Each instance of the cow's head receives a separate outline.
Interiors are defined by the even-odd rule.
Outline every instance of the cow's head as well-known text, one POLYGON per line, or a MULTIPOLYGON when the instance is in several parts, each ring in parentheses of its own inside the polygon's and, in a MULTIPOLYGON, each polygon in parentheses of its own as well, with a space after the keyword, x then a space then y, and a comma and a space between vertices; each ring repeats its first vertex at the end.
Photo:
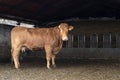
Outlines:
POLYGON ((68 39, 68 31, 74 30, 72 29, 75 27, 71 26, 70 26, 66 23, 62 23, 59 25, 60 33, 61 37, 63 41, 69 40, 68 39))

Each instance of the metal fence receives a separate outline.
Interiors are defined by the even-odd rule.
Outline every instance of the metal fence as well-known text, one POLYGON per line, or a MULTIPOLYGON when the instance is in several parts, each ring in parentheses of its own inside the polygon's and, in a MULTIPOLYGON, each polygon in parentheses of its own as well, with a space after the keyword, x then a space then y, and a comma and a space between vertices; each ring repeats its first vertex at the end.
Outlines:
POLYGON ((81 48, 85 48, 85 33, 79 33, 78 36, 78 47, 81 48))
POLYGON ((115 37, 112 37, 111 33, 112 35, 113 33, 105 32, 107 33, 100 34, 100 35, 96 33, 92 33, 89 35, 89 40, 86 40, 86 38, 88 38, 88 36, 85 36, 87 35, 83 32, 80 33, 76 36, 75 36, 71 34, 69 35, 69 39, 66 43, 66 46, 64 47, 69 48, 75 48, 77 45, 77 48, 113 48, 112 45, 116 45, 115 46, 114 48, 120 48, 120 32, 115 33, 114 32, 114 36, 115 37), (116 40, 112 43, 113 38, 116 40), (89 45, 89 47, 86 47, 86 45, 89 45), (101 38, 103 39, 100 39, 101 38))
POLYGON ((90 36, 90 48, 98 48, 98 35, 96 33, 92 33, 90 36))
POLYGON ((116 34, 116 48, 120 48, 120 32, 119 32, 117 33, 116 34))
POLYGON ((111 46, 111 34, 109 33, 104 33, 103 36, 103 48, 110 48, 111 46))

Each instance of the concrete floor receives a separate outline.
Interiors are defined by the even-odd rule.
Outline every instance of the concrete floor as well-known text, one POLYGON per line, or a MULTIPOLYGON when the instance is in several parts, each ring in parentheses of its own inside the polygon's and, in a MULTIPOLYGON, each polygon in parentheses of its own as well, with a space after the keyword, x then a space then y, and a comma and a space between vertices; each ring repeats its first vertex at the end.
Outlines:
POLYGON ((110 61, 98 60, 100 61, 92 60, 68 60, 66 59, 62 60, 58 59, 57 61, 56 59, 57 67, 57 68, 50 70, 49 71, 46 67, 46 61, 44 60, 33 60, 21 61, 21 68, 17 70, 17 69, 14 68, 14 65, 11 65, 10 62, 1 62, 0 65, 0 80, 119 80, 120 78, 120 63, 119 61, 115 61, 109 60, 110 61))

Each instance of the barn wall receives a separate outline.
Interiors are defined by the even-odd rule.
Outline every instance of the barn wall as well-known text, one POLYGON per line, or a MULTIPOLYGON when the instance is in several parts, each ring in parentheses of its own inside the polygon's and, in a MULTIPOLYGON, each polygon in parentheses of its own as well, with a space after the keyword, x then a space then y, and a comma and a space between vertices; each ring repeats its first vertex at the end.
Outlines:
POLYGON ((95 32, 99 34, 101 34, 107 32, 116 32, 120 31, 120 27, 119 29, 120 25, 120 21, 118 20, 111 20, 107 21, 97 20, 87 20, 85 21, 75 21, 71 22, 73 21, 69 22, 69 23, 75 26, 75 28, 73 32, 73 34, 77 35, 79 32, 86 32, 86 34, 89 34, 95 32))
POLYGON ((10 50, 11 52, 10 47, 11 44, 10 43, 10 32, 12 28, 12 26, 6 25, 0 25, 0 57, 2 58, 10 56, 10 50))

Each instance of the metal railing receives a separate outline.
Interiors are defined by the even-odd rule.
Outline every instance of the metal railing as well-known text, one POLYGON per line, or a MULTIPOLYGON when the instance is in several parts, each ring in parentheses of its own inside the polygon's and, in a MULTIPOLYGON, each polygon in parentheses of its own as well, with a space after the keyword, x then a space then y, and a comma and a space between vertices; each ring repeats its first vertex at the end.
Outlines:
POLYGON ((94 33, 89 34, 89 37, 87 36, 86 35, 84 32, 79 33, 77 36, 72 35, 71 33, 69 36, 69 40, 65 43, 67 44, 63 44, 66 45, 63 47, 68 48, 75 48, 77 45, 77 48, 120 48, 120 32, 114 33, 114 35, 113 37, 113 33, 105 32, 107 33, 102 34, 98 35, 100 34, 94 33), (89 47, 86 47, 86 45, 89 45, 89 47), (114 47, 111 45, 116 45, 114 47), (114 42, 112 41, 113 39, 114 38, 114 42), (87 40, 85 39, 88 38, 87 40))
POLYGON ((109 33, 104 33, 103 36, 103 48, 111 48, 111 34, 109 33))
POLYGON ((92 33, 90 36, 90 48, 98 48, 98 35, 96 33, 92 33))
POLYGON ((81 48, 85 48, 85 33, 79 33, 78 36, 78 47, 81 48))

